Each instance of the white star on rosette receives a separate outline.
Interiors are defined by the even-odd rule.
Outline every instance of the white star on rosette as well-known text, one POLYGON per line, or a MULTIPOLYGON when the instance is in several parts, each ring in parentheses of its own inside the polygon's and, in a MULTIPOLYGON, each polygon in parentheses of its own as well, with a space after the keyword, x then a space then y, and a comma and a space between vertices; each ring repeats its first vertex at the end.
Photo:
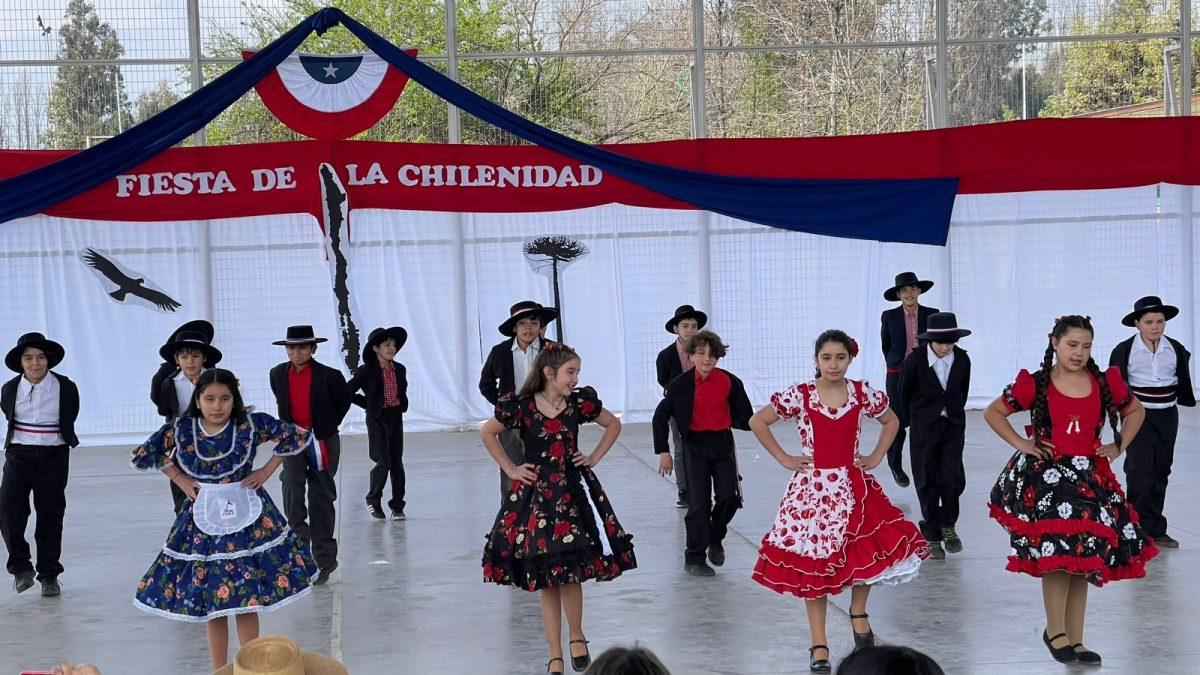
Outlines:
POLYGON ((323 68, 327 78, 331 78, 335 77, 337 72, 338 68, 333 66, 331 61, 327 66, 323 68))

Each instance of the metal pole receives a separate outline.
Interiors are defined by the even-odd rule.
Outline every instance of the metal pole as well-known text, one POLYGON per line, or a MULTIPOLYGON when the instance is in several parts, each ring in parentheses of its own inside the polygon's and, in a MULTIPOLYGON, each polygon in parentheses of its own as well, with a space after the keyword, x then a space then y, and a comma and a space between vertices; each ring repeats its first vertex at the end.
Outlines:
POLYGON ((1188 116, 1192 114, 1193 79, 1192 54, 1192 31, 1191 27, 1192 15, 1191 0, 1184 0, 1180 2, 1181 38, 1179 51, 1180 57, 1180 85, 1179 108, 1181 116, 1188 116))
MULTIPOLYGON (((706 88, 706 65, 704 0, 692 0, 693 38, 693 60, 691 71, 692 138, 697 139, 707 137, 706 88)), ((705 210, 697 212, 698 235, 697 280, 698 296, 696 300, 705 311, 713 312, 712 300, 711 249, 711 227, 712 213, 705 210)))
MULTIPOLYGON (((202 47, 200 29, 200 23, 199 0, 187 0, 187 22, 191 89, 192 93, 203 86, 203 76, 201 60, 202 47)), ((206 145, 206 131, 203 127, 193 135, 193 143, 197 146, 206 145)))
MULTIPOLYGON (((1195 287, 1196 279, 1196 254, 1194 230, 1194 187, 1190 185, 1181 186, 1180 213, 1180 222, 1181 228, 1180 247, 1189 262, 1182 266, 1181 287, 1183 294, 1180 303, 1192 313, 1189 325, 1193 328, 1189 337, 1195 345, 1200 338, 1200 323, 1196 319, 1197 312, 1195 287)), ((1180 115, 1190 116, 1192 112, 1192 99, 1194 89, 1192 59, 1192 9, 1190 0, 1180 1, 1181 40, 1179 49, 1180 59, 1180 95, 1178 99, 1180 115)))
MULTIPOLYGON (((457 0, 444 0, 444 30, 446 43, 447 65, 447 76, 456 82, 459 80, 456 19, 457 9, 457 0)), ((456 106, 448 105, 448 142, 454 144, 461 143, 461 112, 456 106)))
MULTIPOLYGON (((200 315, 204 318, 215 322, 214 307, 212 246, 211 245, 211 224, 208 220, 197 221, 197 245, 199 261, 199 286, 202 290, 200 315)), ((203 86, 203 74, 201 66, 201 49, 199 0, 187 0, 188 49, 190 58, 191 84, 191 91, 194 92, 203 86)), ((203 127, 192 136, 194 146, 203 146, 207 143, 206 131, 203 127)))
MULTIPOLYGON (((454 311, 454 333, 457 337, 455 358, 459 380, 456 393, 459 410, 465 420, 469 415, 468 392, 474 391, 471 373, 478 370, 469 366, 468 342, 466 249, 467 244, 465 214, 456 210, 452 215, 453 221, 453 240, 452 281, 453 297, 463 298, 454 311)), ((459 78, 457 42, 457 0, 444 0, 444 29, 447 59, 447 76, 457 82, 459 78)), ((448 143, 461 144, 461 110, 455 106, 449 104, 447 114, 448 143)))
POLYGON ((935 120, 937 128, 945 128, 948 123, 947 107, 948 91, 948 0, 935 0, 936 48, 936 79, 935 120))

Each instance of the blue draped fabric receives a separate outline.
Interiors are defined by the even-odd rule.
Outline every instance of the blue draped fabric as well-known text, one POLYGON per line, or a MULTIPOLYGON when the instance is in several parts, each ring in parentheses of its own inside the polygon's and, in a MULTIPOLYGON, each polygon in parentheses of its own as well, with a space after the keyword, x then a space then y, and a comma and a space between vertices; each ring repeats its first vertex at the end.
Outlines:
POLYGON ((373 52, 451 104, 522 139, 557 152, 648 189, 710 211, 743 220, 786 229, 840 237, 939 245, 945 245, 958 179, 951 178, 892 180, 831 180, 760 178, 695 171, 633 158, 574 140, 500 107, 432 69, 339 10, 327 8, 311 16, 241 64, 168 109, 108 141, 44 167, 0 182, 0 222, 30 215, 91 188, 143 162, 194 133, 249 90, 315 31, 321 33, 340 22, 373 52))

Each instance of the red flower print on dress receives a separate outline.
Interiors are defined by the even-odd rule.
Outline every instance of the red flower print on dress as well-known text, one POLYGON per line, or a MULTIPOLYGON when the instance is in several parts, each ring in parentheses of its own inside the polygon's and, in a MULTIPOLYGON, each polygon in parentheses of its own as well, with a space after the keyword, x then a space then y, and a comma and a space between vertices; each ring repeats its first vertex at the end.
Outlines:
POLYGON ((561 420, 556 418, 554 419, 548 419, 544 424, 545 432, 550 435, 559 434, 562 430, 563 426, 561 420))
POLYGON ((570 533, 571 529, 571 523, 564 521, 560 521, 555 524, 553 535, 554 539, 558 539, 570 533))
POLYGON ((556 460, 560 460, 564 457, 566 448, 565 444, 561 441, 557 441, 551 445, 549 452, 550 457, 556 460))
POLYGON ((516 512, 509 512, 504 516, 503 521, 505 527, 512 527, 516 520, 517 516, 516 512))
POLYGON ((581 404, 580 409, 581 415, 585 416, 589 416, 595 408, 595 406, 592 402, 584 400, 581 404))

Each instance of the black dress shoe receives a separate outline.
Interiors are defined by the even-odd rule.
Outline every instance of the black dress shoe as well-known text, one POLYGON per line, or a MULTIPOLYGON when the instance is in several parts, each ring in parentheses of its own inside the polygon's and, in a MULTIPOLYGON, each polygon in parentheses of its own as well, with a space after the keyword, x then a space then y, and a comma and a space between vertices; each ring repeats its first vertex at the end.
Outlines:
POLYGON ((1087 649, 1081 644, 1077 644, 1072 646, 1076 656, 1078 663, 1090 666, 1102 666, 1102 661, 1101 656, 1097 653, 1087 649))
POLYGON ((550 670, 556 661, 561 663, 565 663, 562 657, 555 657, 550 659, 547 663, 547 673, 556 673, 560 675, 564 674, 564 670, 550 670))
POLYGON ((892 469, 892 474, 895 481, 899 487, 905 488, 910 485, 910 479, 903 469, 892 469))
POLYGON ((828 647, 824 645, 815 645, 809 648, 810 660, 810 671, 816 673, 831 673, 832 669, 831 664, 828 658, 829 652, 828 647), (818 650, 825 650, 826 658, 820 659, 815 659, 815 652, 818 650))
POLYGON ((55 597, 61 595, 61 587, 55 576, 42 580, 41 596, 46 597, 55 597))
POLYGON ((1163 548, 1169 548, 1176 549, 1180 547, 1179 542, 1166 534, 1165 534, 1152 538, 1156 546, 1163 548))
MULTIPOLYGON (((853 623, 852 628, 856 650, 875 646, 875 637, 872 629, 870 627, 866 633, 859 633, 853 630, 853 623)), ((854 619, 869 619, 869 614, 866 613, 858 614, 851 613, 850 616, 852 623, 854 619)))
POLYGON ((571 655, 572 663, 572 667, 575 672, 582 672, 591 664, 590 654, 586 648, 588 641, 585 639, 581 639, 577 640, 570 640, 568 645, 575 644, 582 644, 585 646, 585 653, 581 656, 571 655))
POLYGON ((716 573, 706 562, 702 562, 698 563, 686 563, 684 567, 684 571, 691 575, 703 577, 712 577, 716 575, 716 573))
POLYGON ((688 506, 687 499, 687 493, 682 491, 678 493, 676 505, 679 508, 685 508, 688 506))
POLYGON ((707 551, 708 560, 711 564, 717 566, 723 566, 726 558, 722 543, 711 544, 707 551))
POLYGON ((320 569, 317 579, 313 583, 316 585, 325 585, 329 580, 331 575, 338 567, 338 562, 334 560, 333 564, 328 567, 320 569))
POLYGON ((21 593, 27 590, 33 586, 35 582, 35 573, 32 571, 27 571, 16 574, 14 580, 14 589, 17 593, 21 593))
POLYGON ((1054 647, 1052 643, 1056 640, 1067 637, 1065 633, 1060 633, 1052 637, 1048 636, 1048 632, 1044 629, 1043 636, 1043 640, 1050 652, 1053 658, 1060 663, 1071 663, 1078 659, 1073 647, 1069 643, 1062 647, 1058 648, 1054 647))

